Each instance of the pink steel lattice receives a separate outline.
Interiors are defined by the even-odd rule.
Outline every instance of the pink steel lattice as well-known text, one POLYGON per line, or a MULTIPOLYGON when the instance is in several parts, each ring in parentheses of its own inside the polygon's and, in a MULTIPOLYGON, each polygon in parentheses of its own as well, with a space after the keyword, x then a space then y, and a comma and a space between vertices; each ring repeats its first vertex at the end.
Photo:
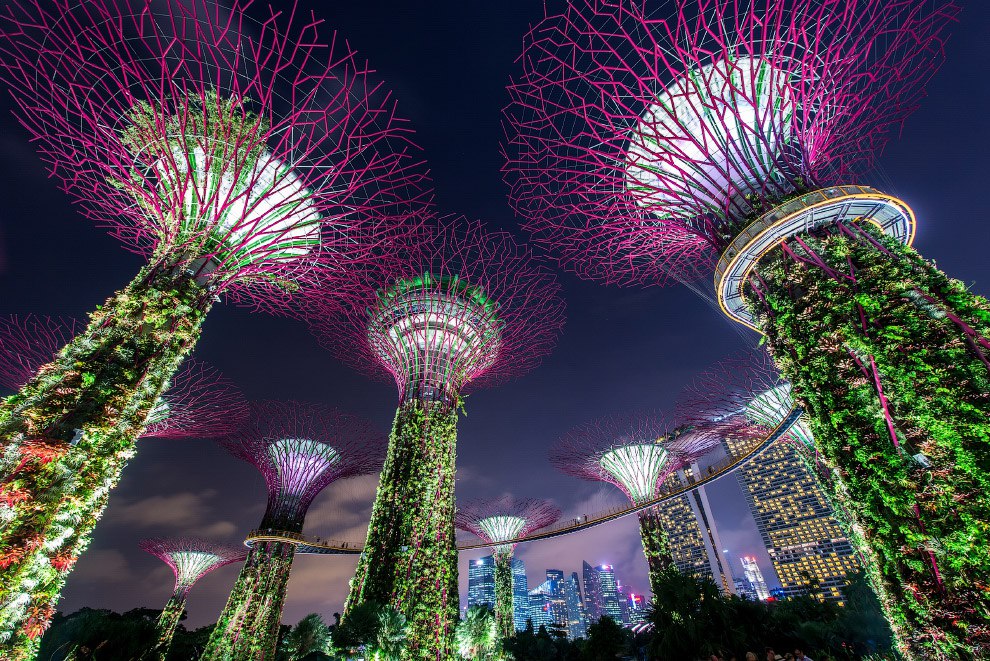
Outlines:
POLYGON ((299 531, 312 500, 331 482, 348 477, 372 473, 380 469, 385 457, 386 437, 368 421, 323 405, 298 402, 263 401, 250 404, 249 418, 239 431, 219 441, 233 455, 256 466, 265 478, 269 495, 265 519, 260 527, 281 530, 299 531))
POLYGON ((550 463, 566 474, 583 479, 607 482, 621 489, 634 504, 658 497, 665 481, 672 473, 715 449, 727 434, 756 434, 756 430, 737 419, 722 422, 702 421, 690 425, 672 426, 661 413, 638 413, 624 416, 607 417, 576 426, 563 435, 550 450, 550 463))
POLYGON ((523 72, 509 87, 505 177, 510 186, 510 202, 538 242, 553 246, 562 263, 584 277, 619 283, 666 284, 670 279, 689 281, 709 273, 721 250, 756 213, 797 191, 850 181, 870 167, 888 139, 922 99, 924 85, 943 60, 941 33, 958 9, 945 0, 865 0, 792 2, 788 0, 676 0, 673 4, 627 0, 570 0, 562 14, 548 17, 528 33, 520 60, 523 72))
POLYGON ((139 544, 141 549, 157 557, 170 566, 175 576, 174 594, 184 597, 190 588, 201 578, 212 571, 228 564, 244 560, 249 550, 244 547, 235 547, 196 537, 178 537, 176 538, 151 538, 142 540, 139 544))
POLYGON ((486 231, 480 223, 450 216, 434 220, 418 244, 402 251, 404 262, 392 271, 372 263, 361 273, 362 285, 350 288, 344 314, 322 313, 313 316, 314 332, 334 353, 357 368, 378 375, 381 368, 393 376, 403 398, 452 399, 468 384, 491 383, 531 369, 551 350, 563 324, 563 303, 555 276, 508 233, 486 231))
POLYGON ((561 510, 548 501, 540 499, 516 499, 508 494, 497 499, 472 501, 458 507, 455 517, 455 526, 469 532, 496 548, 510 546, 500 543, 513 539, 526 536, 530 533, 553 524, 560 518, 561 510))
POLYGON ((9 317, 0 317, 0 386, 12 390, 19 390, 26 382, 32 378, 40 367, 52 361, 57 353, 82 329, 82 325, 72 318, 31 315, 20 317, 14 315, 9 317))
POLYGON ((410 223, 402 222, 428 202, 421 161, 391 97, 347 43, 334 33, 322 34, 320 20, 270 8, 260 10, 261 20, 251 19, 252 0, 231 0, 228 9, 214 0, 131 2, 127 0, 10 0, 2 11, 0 75, 14 96, 20 120, 66 190, 92 220, 105 227, 129 249, 155 260, 177 263, 232 299, 267 309, 281 309, 299 288, 345 286, 348 264, 366 260, 410 223))
POLYGON ((248 405, 239 389, 218 370, 200 361, 189 359, 180 368, 167 390, 149 416, 149 422, 141 438, 213 438, 233 432, 242 424, 248 413, 248 405))
MULTIPOLYGON (((682 417, 690 423, 703 423, 715 419, 727 421, 745 419, 751 425, 767 434, 783 421, 797 404, 793 401, 789 382, 782 377, 766 351, 752 350, 721 360, 710 369, 698 375, 682 392, 678 402, 682 417)), ((796 441, 806 449, 813 446, 814 439, 807 420, 802 416, 790 429, 787 435, 782 437, 785 442, 796 441)))

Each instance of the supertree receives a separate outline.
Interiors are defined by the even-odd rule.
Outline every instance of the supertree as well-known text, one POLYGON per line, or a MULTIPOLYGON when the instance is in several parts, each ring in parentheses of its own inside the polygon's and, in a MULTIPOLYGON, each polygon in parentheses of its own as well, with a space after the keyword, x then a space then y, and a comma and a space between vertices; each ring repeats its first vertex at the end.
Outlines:
POLYGON ((990 592, 972 587, 990 585, 990 359, 990 305, 910 249, 915 230, 914 213, 900 200, 871 187, 842 185, 870 166, 888 138, 922 99, 924 85, 943 60, 941 35, 957 8, 945 0, 865 0, 794 2, 786 0, 677 0, 667 18, 654 16, 647 3, 628 0, 572 0, 565 11, 538 24, 526 39, 521 76, 511 87, 507 176, 513 204, 540 242, 555 245, 562 260, 583 275, 617 283, 688 281, 715 270, 715 291, 727 315, 765 334, 768 349, 806 412, 820 452, 838 469, 853 501, 847 504, 865 531, 891 599, 888 612, 910 655, 963 656, 990 645, 990 592))
POLYGON ((249 417, 241 429, 218 441, 233 455, 256 466, 263 474, 268 490, 268 504, 259 529, 286 537, 286 541, 257 541, 253 545, 202 657, 204 661, 233 661, 274 658, 280 623, 295 546, 290 540, 302 532, 306 513, 314 498, 332 482, 348 477, 374 473, 382 466, 386 440, 368 421, 326 406, 299 402, 265 401, 251 404, 249 417))
MULTIPOLYGON (((674 427, 659 413, 638 413, 630 415, 603 418, 576 426, 564 434, 550 450, 550 461, 559 471, 582 479, 606 482, 617 486, 635 506, 643 504, 659 496, 667 479, 673 472, 718 447, 723 436, 729 433, 743 433, 748 426, 723 422, 700 421, 695 425, 674 427)), ((649 569, 651 588, 655 594, 659 594, 659 581, 666 570, 674 565, 668 537, 656 508, 652 507, 638 512, 642 543, 649 569)))
POLYGON ((175 576, 175 583, 173 592, 162 612, 157 624, 158 640, 150 652, 158 661, 164 661, 168 653, 175 630, 185 610, 185 603, 188 592, 199 579, 216 569, 235 562, 243 561, 247 555, 247 550, 243 547, 233 547, 198 538, 188 537, 178 538, 151 538, 140 541, 140 548, 157 557, 170 566, 175 576))
POLYGON ((498 629, 502 637, 509 637, 514 633, 513 605, 512 560, 515 544, 508 541, 553 524, 559 519, 561 511, 550 502, 539 499, 518 500, 507 495, 494 500, 472 501, 458 508, 455 518, 455 526, 476 535, 492 547, 494 562, 495 603, 495 616, 498 629))
POLYGON ((552 347, 563 322, 563 304, 556 279, 507 233, 485 231, 479 223, 446 216, 431 224, 432 233, 423 236, 419 244, 403 252, 407 262, 390 271, 372 263, 362 279, 363 286, 349 289, 351 301, 344 314, 314 317, 314 332, 330 349, 357 368, 394 378, 400 399, 365 546, 345 608, 345 618, 355 605, 366 602, 387 604, 406 615, 410 625, 410 657, 420 659, 447 659, 452 655, 453 629, 457 619, 457 556, 454 526, 454 485, 457 413, 464 387, 490 384, 534 367, 552 347))
POLYGON ((15 98, 18 118, 86 217, 105 227, 129 249, 148 258, 136 278, 90 315, 89 325, 0 408, 3 487, 28 494, 0 536, 0 642, 24 646, 43 631, 53 611, 60 573, 48 560, 64 550, 52 542, 50 525, 67 517, 83 530, 93 526, 92 491, 112 488, 165 384, 198 338, 203 320, 219 295, 270 312, 292 312, 313 289, 335 290, 347 284, 349 265, 371 258, 385 241, 408 224, 399 221, 420 208, 422 176, 405 125, 396 117, 394 101, 341 37, 321 34, 320 20, 262 8, 263 21, 248 17, 249 0, 232 0, 227 8, 211 0, 132 2, 128 0, 12 0, 2 9, 0 76, 15 98))

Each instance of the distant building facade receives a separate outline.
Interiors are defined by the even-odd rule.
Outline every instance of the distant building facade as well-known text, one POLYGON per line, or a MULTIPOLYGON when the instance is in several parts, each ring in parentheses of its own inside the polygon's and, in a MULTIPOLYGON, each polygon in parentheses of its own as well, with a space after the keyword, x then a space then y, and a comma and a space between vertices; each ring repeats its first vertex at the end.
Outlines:
POLYGON ((608 616, 618 623, 622 622, 622 616, 614 570, 611 565, 592 566, 584 560, 583 565, 585 600, 585 609, 587 614, 589 626, 597 622, 603 616, 608 616))
POLYGON ((581 587, 577 572, 572 572, 564 584, 564 594, 567 607, 568 629, 568 639, 587 638, 587 621, 581 587))
MULTIPOLYGON (((803 594, 814 588, 826 599, 842 602, 842 592, 848 574, 859 570, 859 565, 849 539, 842 533, 816 479, 790 444, 776 443, 736 471, 737 478, 747 499, 785 596, 803 594)), ((730 453, 738 454, 746 449, 732 439, 725 439, 725 445, 730 453)))
POLYGON ((750 591, 754 594, 757 600, 764 601, 770 597, 770 593, 761 571, 755 558, 751 556, 744 556, 740 558, 743 568, 745 579, 749 586, 750 591))
MULTIPOLYGON (((468 572, 468 607, 479 605, 485 605, 494 609, 495 603, 494 560, 492 555, 470 561, 468 572)), ((513 590, 513 621, 515 629, 520 631, 525 629, 527 620, 530 615, 530 608, 528 594, 528 584, 523 561, 513 557, 512 562, 513 590)))
POLYGON ((528 593, 528 599, 530 616, 535 630, 544 625, 548 631, 552 629, 567 633, 569 621, 567 603, 565 593, 564 575, 562 571, 549 568, 546 572, 546 581, 528 593))
MULTIPOLYGON (((735 592, 727 561, 721 551, 722 545, 705 488, 700 488, 665 502, 657 508, 663 526, 668 536, 675 565, 681 573, 713 580, 727 595, 735 592)), ((685 485, 693 481, 700 470, 697 463, 669 475, 664 487, 671 488, 685 485)))

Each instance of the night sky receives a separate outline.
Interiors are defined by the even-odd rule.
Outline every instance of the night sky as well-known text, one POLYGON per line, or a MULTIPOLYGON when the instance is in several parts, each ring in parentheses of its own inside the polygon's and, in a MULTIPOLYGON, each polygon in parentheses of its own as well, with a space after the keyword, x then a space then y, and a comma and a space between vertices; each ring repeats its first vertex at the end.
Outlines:
MULTIPOLYGON (((685 288, 617 289, 563 275, 568 321, 556 351, 535 371, 498 388, 472 392, 459 428, 458 499, 501 495, 551 498, 570 516, 596 512, 623 500, 617 489, 560 475, 547 464, 547 449, 568 427, 591 418, 635 409, 670 408, 686 381, 718 360, 757 341, 685 288)), ((440 209, 479 218, 510 231, 519 232, 500 174, 500 110, 508 100, 505 88, 527 27, 543 16, 543 3, 535 0, 496 2, 369 0, 330 3, 302 2, 371 62, 399 100, 400 113, 411 120, 432 170, 440 209)), ((920 222, 915 246, 951 275, 990 295, 990 231, 986 223, 990 141, 988 92, 990 4, 974 0, 964 10, 948 46, 948 61, 929 87, 929 97, 880 159, 881 169, 854 183, 876 184, 912 205, 920 222)), ((145 440, 126 471, 90 546, 71 576, 59 607, 68 613, 85 606, 124 610, 139 606, 162 608, 173 585, 169 568, 136 547, 143 536, 199 534, 238 543, 260 520, 266 499, 263 478, 254 468, 225 454, 207 440, 145 440)), ((72 208, 12 117, 6 97, 0 110, 0 147, 4 156, 0 180, 0 314, 83 315, 132 278, 142 263, 72 208)), ((398 399, 392 383, 371 381, 334 360, 301 324, 219 305, 210 314, 195 356, 220 368, 251 397, 321 401, 367 416, 387 431, 398 399)), ((635 516, 565 538, 518 547, 534 587, 548 567, 580 572, 581 561, 614 563, 618 578, 639 593, 648 587, 635 516)), ((330 619, 341 608, 357 558, 296 556, 283 622, 294 623, 311 611, 330 619)), ((316 500, 306 525, 308 533, 362 543, 377 480, 362 478, 331 486, 316 500)), ((726 478, 709 490, 723 541, 739 574, 738 554, 757 554, 771 584, 772 571, 734 478, 726 478)), ((187 627, 215 621, 239 568, 235 564, 214 572, 192 589, 187 627)), ((466 601, 467 560, 484 555, 481 551, 461 554, 461 600, 466 601)))

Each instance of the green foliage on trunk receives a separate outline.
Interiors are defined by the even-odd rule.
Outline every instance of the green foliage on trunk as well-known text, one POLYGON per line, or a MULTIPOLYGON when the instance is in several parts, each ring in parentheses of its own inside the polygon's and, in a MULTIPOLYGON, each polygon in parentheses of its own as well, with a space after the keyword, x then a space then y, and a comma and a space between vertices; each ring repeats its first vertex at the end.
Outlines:
POLYGON ((865 224, 830 227, 792 239, 765 256, 748 284, 748 298, 777 365, 793 385, 797 401, 806 409, 819 450, 835 476, 834 492, 858 542, 866 548, 870 576, 905 653, 912 658, 964 659, 975 646, 990 647, 990 365, 989 361, 990 305, 908 249, 865 224))
POLYGON ((659 514, 654 507, 638 514, 643 550, 648 563, 651 592, 655 594, 658 587, 658 581, 663 572, 673 566, 673 557, 668 537, 660 519, 659 514))
POLYGON ((143 269, 134 281, 90 315, 90 325, 19 391, 0 405, 0 605, 0 650, 11 660, 30 658, 53 613, 65 577, 89 540, 89 536, 134 449, 149 414, 181 362, 194 345, 213 299, 181 271, 161 262, 143 269))
POLYGON ((454 489, 457 409, 447 403, 412 400, 402 403, 397 411, 371 519, 367 541, 352 583, 344 617, 357 605, 366 602, 388 604, 404 615, 408 622, 408 646, 403 658, 441 661, 453 655, 453 636, 458 612, 457 559, 454 524, 454 489))
POLYGON ((219 618, 201 659, 205 661, 267 661, 274 659, 278 642, 281 620, 295 547, 294 545, 280 542, 257 542, 251 550, 234 585, 226 605, 219 618))
POLYGON ((157 661, 165 661, 169 651, 177 627, 185 611, 185 595, 173 594, 166 604, 157 623, 158 640, 150 655, 157 661))
POLYGON ((510 637, 515 632, 514 619, 514 604, 512 562, 512 551, 502 552, 496 551, 493 556, 494 566, 495 614, 499 635, 503 637, 510 637))

